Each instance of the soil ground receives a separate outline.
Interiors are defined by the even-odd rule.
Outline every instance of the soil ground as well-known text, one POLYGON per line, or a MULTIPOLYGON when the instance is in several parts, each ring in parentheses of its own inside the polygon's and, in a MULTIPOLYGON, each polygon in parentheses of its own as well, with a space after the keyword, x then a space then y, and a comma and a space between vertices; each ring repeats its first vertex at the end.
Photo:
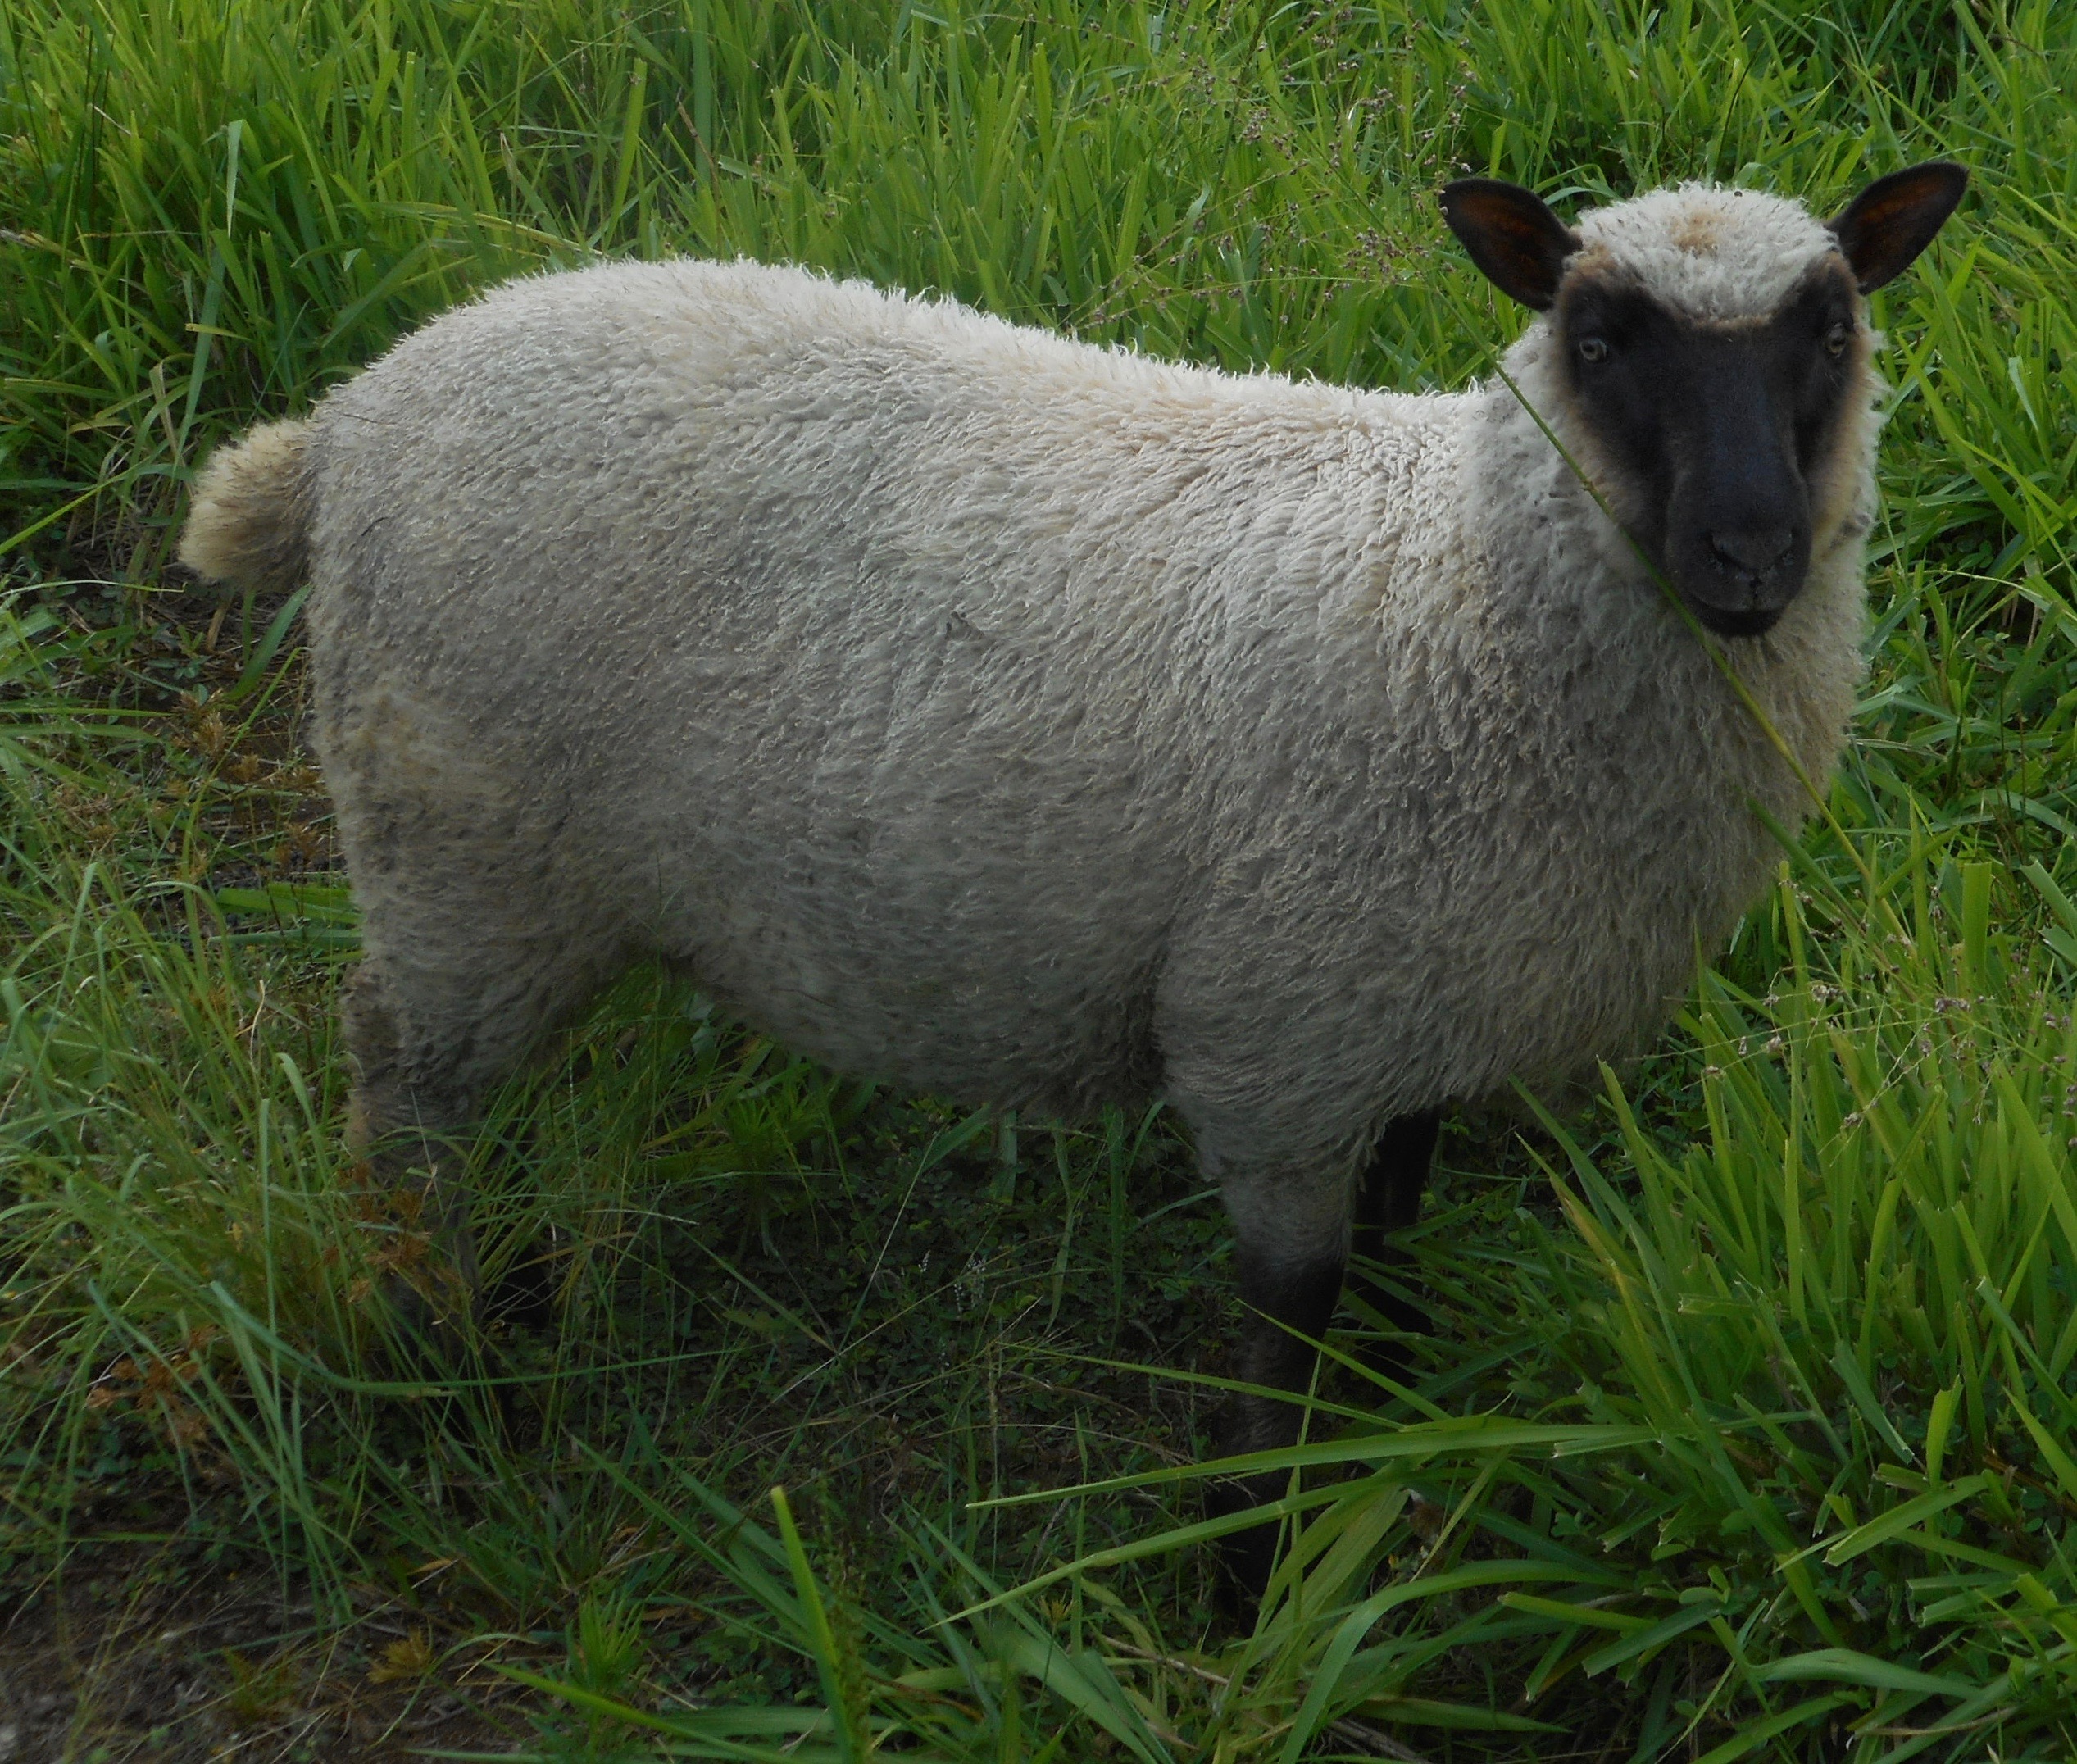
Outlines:
POLYGON ((67 1576, 16 1602, 0 1621, 0 1764, 400 1764, 432 1748, 494 1755, 522 1748, 531 1733, 514 1689, 482 1662, 437 1659, 427 1634, 389 1611, 371 1609, 344 1630, 320 1634, 309 1606, 272 1581, 232 1571, 200 1576, 146 1549, 115 1546, 78 1558, 67 1576))

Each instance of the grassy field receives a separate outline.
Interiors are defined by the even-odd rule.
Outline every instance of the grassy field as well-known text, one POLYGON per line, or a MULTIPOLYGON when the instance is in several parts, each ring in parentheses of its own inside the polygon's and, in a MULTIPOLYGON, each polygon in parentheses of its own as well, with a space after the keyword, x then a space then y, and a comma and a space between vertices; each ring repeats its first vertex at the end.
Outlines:
POLYGON ((14 0, 0 16, 0 1759, 860 1758, 870 1750, 989 1759, 2063 1759, 2077 1735, 2077 34, 2045 0, 1774 6, 1560 0, 1093 7, 574 0, 14 0), (1296 1549, 1252 1629, 1221 1619, 1191 1528, 1231 1304, 1224 1225, 1169 1121, 975 1117, 816 1071, 639 973, 498 1102, 479 1176, 498 1310, 479 1369, 413 1370, 370 1295, 426 1253, 409 1194, 375 1192, 343 1148, 334 993, 356 937, 319 780, 302 752, 297 604, 217 599, 169 563, 193 469, 218 438, 307 404, 422 318, 507 275, 607 256, 748 252, 949 293, 1012 318, 1190 359, 1405 388, 1464 384, 1519 325, 1447 239, 1433 193, 1465 169, 1529 182, 1563 209, 1684 177, 1748 183, 1836 206, 1873 174, 1943 152, 1975 168, 1973 193, 1928 257, 1875 302, 1891 383, 1868 689, 1830 805, 1653 1057, 1576 1118, 1459 1117, 1411 1251, 1435 1325, 1402 1384, 1330 1372, 1292 1487, 1296 1549))

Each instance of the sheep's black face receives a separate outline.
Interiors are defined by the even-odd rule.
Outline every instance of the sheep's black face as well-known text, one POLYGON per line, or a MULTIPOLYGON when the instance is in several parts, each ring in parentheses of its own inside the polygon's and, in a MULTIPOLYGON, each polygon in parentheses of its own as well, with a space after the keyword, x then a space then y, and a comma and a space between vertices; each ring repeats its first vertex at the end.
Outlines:
POLYGON ((1853 280, 1843 258, 1823 261, 1770 316, 1734 324, 1704 324, 1675 313, 1625 280, 1583 273, 1566 278, 1557 303, 1557 329, 1577 408, 1607 464, 1620 479, 1622 510, 1634 535, 1705 626, 1723 636, 1756 636, 1770 630, 1803 586, 1811 552, 1812 480, 1827 466, 1865 356, 1853 280))
POLYGON ((1823 483, 1866 368, 1859 297, 1902 273, 1936 234, 1963 195, 1969 174, 1953 162, 1932 161, 1875 180, 1816 236, 1808 271, 1772 311, 1728 322, 1699 320, 1654 297, 1648 275, 1625 270, 1620 254, 1582 251, 1582 240, 1529 190, 1493 179, 1458 179, 1442 191, 1443 216, 1479 269, 1510 297, 1552 316, 1565 387, 1589 435, 1622 518, 1699 620, 1722 636, 1757 636, 1770 630, 1803 586, 1811 556, 1813 492, 1823 483))

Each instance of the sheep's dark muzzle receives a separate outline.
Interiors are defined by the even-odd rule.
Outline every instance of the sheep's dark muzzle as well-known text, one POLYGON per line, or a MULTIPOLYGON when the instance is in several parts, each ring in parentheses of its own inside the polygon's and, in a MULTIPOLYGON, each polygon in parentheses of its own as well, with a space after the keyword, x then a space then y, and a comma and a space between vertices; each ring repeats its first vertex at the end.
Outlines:
POLYGON ((1759 331, 1720 334, 1691 331, 1665 366, 1673 392, 1657 416, 1657 426, 1675 463, 1666 504, 1665 564, 1683 598, 1708 628, 1723 636, 1752 636, 1770 629, 1805 585, 1811 548, 1811 498, 1797 440, 1797 339, 1782 339, 1771 325, 1759 331))
POLYGON ((1690 601, 1691 609, 1705 628, 1717 636, 1729 638, 1748 638, 1765 635, 1778 623, 1784 607, 1750 608, 1741 611, 1695 605, 1690 601))

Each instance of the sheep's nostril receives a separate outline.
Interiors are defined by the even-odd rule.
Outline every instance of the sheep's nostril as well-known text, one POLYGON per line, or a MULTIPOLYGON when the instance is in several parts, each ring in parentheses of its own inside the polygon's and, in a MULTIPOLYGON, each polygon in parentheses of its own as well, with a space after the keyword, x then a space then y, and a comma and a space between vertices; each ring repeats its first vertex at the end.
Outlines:
POLYGON ((1753 578, 1763 577, 1785 561, 1794 546, 1794 534, 1787 529, 1744 529, 1710 533, 1710 546, 1718 561, 1753 578))

